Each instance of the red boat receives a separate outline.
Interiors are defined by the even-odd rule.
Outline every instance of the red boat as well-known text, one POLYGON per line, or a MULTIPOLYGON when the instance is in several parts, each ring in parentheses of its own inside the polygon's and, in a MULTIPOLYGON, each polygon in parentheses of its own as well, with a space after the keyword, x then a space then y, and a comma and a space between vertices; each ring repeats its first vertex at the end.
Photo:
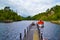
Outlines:
POLYGON ((44 21, 40 20, 36 23, 38 24, 40 28, 43 28, 44 26, 44 21))

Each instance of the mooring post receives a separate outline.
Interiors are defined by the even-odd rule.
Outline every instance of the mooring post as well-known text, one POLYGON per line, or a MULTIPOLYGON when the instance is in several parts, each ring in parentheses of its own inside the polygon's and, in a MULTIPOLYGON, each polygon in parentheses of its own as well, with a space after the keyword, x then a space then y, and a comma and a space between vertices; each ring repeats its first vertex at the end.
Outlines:
POLYGON ((29 26, 29 30, 30 32, 30 27, 32 26, 29 26))
POLYGON ((24 36, 23 40, 26 40, 26 29, 24 29, 24 36))
POLYGON ((41 33, 39 28, 38 32, 39 30, 39 40, 41 40, 41 33))
POLYGON ((28 40, 28 35, 29 29, 27 26, 27 33, 26 37, 28 40))
POLYGON ((26 29, 24 29, 24 35, 26 38, 26 29))
POLYGON ((41 40, 41 33, 38 23, 37 26, 39 36, 39 40, 41 40))
POLYGON ((43 40, 42 34, 44 33, 41 33, 41 40, 43 40))
POLYGON ((22 33, 20 33, 20 40, 22 40, 22 33))
POLYGON ((27 26, 27 33, 28 35, 29 28, 27 26))
POLYGON ((33 24, 29 25, 29 32, 32 27, 32 25, 33 24))

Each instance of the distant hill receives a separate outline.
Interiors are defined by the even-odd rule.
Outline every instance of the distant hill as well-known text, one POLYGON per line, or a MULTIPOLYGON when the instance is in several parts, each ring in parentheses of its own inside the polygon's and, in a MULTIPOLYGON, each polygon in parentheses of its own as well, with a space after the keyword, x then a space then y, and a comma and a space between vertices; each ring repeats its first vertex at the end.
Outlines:
POLYGON ((60 5, 57 5, 51 8, 52 9, 47 9, 46 12, 43 12, 36 15, 32 17, 34 20, 40 20, 38 19, 50 21, 53 20, 60 20, 60 5))
POLYGON ((51 8, 52 9, 47 9, 46 12, 43 12, 36 15, 32 17, 31 16, 25 17, 23 17, 19 15, 11 9, 9 8, 11 7, 5 7, 5 8, 0 10, 0 21, 6 21, 4 20, 9 21, 9 20, 12 21, 10 20, 14 21, 27 20, 44 20, 48 21, 55 20, 53 21, 58 20, 60 20, 60 5, 57 5, 51 8))
POLYGON ((5 7, 5 8, 0 10, 0 21, 10 20, 14 21, 18 21, 22 20, 22 17, 15 12, 11 9, 9 8, 11 7, 5 7))

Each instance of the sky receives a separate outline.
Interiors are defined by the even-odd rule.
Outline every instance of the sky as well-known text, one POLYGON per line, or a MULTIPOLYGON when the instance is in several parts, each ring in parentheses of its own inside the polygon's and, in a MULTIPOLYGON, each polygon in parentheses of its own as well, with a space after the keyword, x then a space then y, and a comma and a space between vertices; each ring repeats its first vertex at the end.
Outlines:
POLYGON ((8 6, 20 15, 25 17, 28 16, 33 16, 39 13, 44 12, 49 8, 50 8, 56 5, 60 5, 60 0, 0 0, 0 9, 2 9, 6 6, 8 6))

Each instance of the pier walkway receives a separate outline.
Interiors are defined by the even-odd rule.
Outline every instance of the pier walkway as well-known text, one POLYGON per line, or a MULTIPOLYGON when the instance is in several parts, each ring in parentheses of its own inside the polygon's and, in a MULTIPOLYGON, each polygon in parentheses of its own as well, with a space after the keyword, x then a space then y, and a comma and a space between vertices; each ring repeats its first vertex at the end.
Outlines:
POLYGON ((24 36, 23 39, 20 40, 42 40, 42 36, 38 25, 36 24, 32 24, 28 27, 27 28, 27 32, 25 28, 24 32, 24 36))
POLYGON ((27 40, 39 40, 38 30, 36 25, 32 26, 32 27, 28 33, 27 36, 27 40))

